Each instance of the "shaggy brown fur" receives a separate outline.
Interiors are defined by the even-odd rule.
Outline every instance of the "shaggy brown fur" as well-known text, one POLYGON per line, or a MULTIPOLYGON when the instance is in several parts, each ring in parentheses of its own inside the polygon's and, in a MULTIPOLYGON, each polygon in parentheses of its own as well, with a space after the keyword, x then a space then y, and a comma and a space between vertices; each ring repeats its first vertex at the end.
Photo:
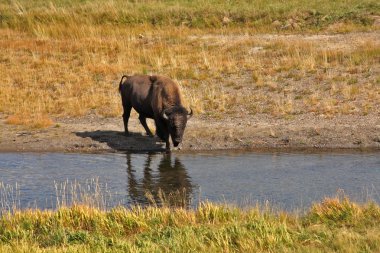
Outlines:
POLYGON ((156 127, 156 133, 162 140, 166 142, 166 149, 170 149, 169 136, 170 134, 174 146, 177 147, 182 141, 183 134, 186 126, 187 120, 192 114, 192 112, 189 114, 182 104, 179 87, 175 82, 168 78, 163 76, 133 75, 135 76, 123 76, 120 82, 119 89, 121 95, 124 112, 123 117, 125 129, 125 134, 128 135, 128 122, 131 109, 134 108, 139 114, 140 121, 148 135, 152 135, 146 123, 146 118, 150 118, 154 119, 156 127))

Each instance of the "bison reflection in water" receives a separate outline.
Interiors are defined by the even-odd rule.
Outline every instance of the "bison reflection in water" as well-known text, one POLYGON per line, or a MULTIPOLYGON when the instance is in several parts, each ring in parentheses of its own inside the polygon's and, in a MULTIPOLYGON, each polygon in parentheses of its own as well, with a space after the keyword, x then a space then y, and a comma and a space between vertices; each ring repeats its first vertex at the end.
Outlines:
POLYGON ((137 171, 133 168, 131 155, 127 153, 128 193, 134 204, 152 204, 173 206, 180 207, 187 207, 190 203, 192 198, 193 186, 185 168, 178 158, 175 158, 173 163, 171 153, 162 155, 156 171, 152 167, 152 161, 155 156, 151 154, 148 154, 144 165, 142 178, 137 178, 137 171))

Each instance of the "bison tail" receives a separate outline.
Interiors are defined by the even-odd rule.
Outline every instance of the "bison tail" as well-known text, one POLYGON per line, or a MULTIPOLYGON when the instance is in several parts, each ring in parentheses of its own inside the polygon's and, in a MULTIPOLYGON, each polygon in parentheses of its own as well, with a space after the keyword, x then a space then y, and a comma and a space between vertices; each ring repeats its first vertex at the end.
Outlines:
POLYGON ((121 92, 122 85, 123 81, 124 78, 128 78, 131 76, 123 75, 120 81, 119 86, 119 92, 121 92))

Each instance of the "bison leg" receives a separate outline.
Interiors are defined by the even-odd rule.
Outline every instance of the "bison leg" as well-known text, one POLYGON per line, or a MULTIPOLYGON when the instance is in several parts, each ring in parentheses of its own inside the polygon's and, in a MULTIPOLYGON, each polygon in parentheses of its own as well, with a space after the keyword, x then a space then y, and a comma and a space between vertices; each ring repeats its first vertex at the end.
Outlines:
POLYGON ((170 150, 169 133, 166 126, 166 122, 165 122, 161 120, 157 120, 155 121, 156 125, 156 133, 159 138, 163 141, 165 141, 166 145, 166 150, 168 151, 170 150))
POLYGON ((147 125, 146 121, 146 117, 145 117, 140 114, 139 117, 140 122, 144 128, 147 134, 147 135, 152 136, 153 136, 153 133, 152 133, 147 125))
POLYGON ((169 136, 166 141, 166 148, 165 146, 166 151, 170 151, 170 147, 169 136))
POLYGON ((123 107, 124 111, 123 115, 123 119, 125 131, 125 134, 126 136, 129 135, 128 127, 128 123, 130 115, 130 114, 132 107, 130 106, 126 106, 124 105, 123 107))

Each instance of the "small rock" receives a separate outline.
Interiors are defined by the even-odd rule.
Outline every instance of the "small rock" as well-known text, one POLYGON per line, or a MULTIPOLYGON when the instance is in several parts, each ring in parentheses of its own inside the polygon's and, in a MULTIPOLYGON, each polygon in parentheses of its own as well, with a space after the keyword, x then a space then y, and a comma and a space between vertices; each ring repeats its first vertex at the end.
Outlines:
POLYGON ((282 28, 281 29, 287 30, 288 29, 296 30, 300 30, 301 28, 299 24, 294 20, 292 19, 288 19, 284 25, 280 27, 282 28))
POLYGON ((231 19, 226 16, 224 16, 222 22, 225 26, 226 25, 230 23, 231 21, 231 19))
POLYGON ((375 142, 379 142, 380 144, 380 137, 376 136, 378 137, 374 137, 373 140, 375 142))
POLYGON ((285 137, 280 140, 286 144, 290 142, 290 138, 286 136, 287 137, 285 137))
POLYGON ((263 50, 264 48, 260 46, 256 46, 258 47, 254 47, 250 49, 248 53, 250 54, 254 54, 259 52, 263 50))
POLYGON ((279 20, 274 20, 276 21, 272 22, 272 27, 273 27, 278 30, 281 28, 282 24, 279 20))
POLYGON ((183 26, 188 26, 190 24, 189 21, 184 21, 180 24, 183 26))
POLYGON ((281 25, 281 29, 286 30, 292 27, 290 23, 289 25, 288 23, 286 24, 282 26, 281 25))
POLYGON ((273 138, 277 138, 277 136, 273 129, 270 129, 270 131, 269 136, 273 138))
POLYGON ((22 136, 31 135, 31 133, 29 132, 18 132, 20 133, 16 133, 16 135, 17 137, 22 136))
POLYGON ((298 23, 294 22, 293 24, 292 22, 292 28, 295 30, 300 30, 301 28, 301 27, 298 23))
POLYGON ((377 28, 378 27, 380 27, 380 16, 372 16, 374 20, 373 26, 377 28))
POLYGON ((320 133, 319 129, 315 128, 312 129, 311 128, 309 132, 308 130, 308 137, 312 137, 319 136, 320 134, 320 133))

